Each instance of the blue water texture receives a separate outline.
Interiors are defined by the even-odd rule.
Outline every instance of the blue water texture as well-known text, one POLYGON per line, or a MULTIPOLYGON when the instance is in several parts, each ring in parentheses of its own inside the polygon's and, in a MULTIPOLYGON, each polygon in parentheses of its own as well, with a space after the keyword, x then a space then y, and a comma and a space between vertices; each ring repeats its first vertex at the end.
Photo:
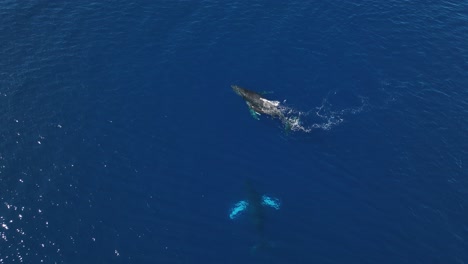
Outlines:
POLYGON ((468 1, 380 1, 266 1, 161 0, 157 1, 5 1, 0 8, 0 263, 421 263, 468 264, 468 1), (279 120, 263 115, 254 120, 244 100, 230 89, 234 84, 257 92, 267 99, 280 102, 291 115, 299 118, 304 130, 288 130, 279 120), (255 198, 264 195, 282 201, 280 210, 259 206, 255 198), (232 221, 228 216, 235 203, 248 200, 250 209, 232 221))

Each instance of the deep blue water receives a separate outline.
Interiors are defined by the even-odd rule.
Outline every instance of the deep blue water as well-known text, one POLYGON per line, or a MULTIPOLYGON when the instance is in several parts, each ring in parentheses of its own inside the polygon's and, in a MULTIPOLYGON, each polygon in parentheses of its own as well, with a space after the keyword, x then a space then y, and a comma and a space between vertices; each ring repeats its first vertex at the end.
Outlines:
POLYGON ((125 1, 2 1, 0 16, 0 263, 411 263, 468 263, 468 1, 334 1, 318 2, 296 1, 167 1, 125 1), (280 211, 266 211, 265 234, 272 247, 254 252, 250 249, 257 243, 256 231, 247 214, 231 222, 227 214, 234 203, 246 196, 244 182, 250 177, 259 191, 282 199, 280 211), (278 121, 262 116, 259 121, 252 118, 244 102, 229 88, 233 83, 259 92, 268 91, 265 97, 283 102, 292 109, 303 112, 303 125, 313 129, 309 132, 286 132, 278 121))

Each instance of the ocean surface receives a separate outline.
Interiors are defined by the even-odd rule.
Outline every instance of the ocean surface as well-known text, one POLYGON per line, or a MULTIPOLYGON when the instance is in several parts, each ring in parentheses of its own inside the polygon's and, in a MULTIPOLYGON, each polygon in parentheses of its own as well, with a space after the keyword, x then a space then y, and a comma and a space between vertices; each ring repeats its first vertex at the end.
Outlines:
POLYGON ((5 1, 0 4, 0 263, 392 263, 468 263, 468 1, 296 1, 173 1, 5 1), (245 102, 230 87, 236 84, 279 102, 303 129, 286 129, 279 120, 262 115, 259 120, 253 119, 245 102), (231 221, 228 214, 235 203, 249 197, 245 182, 251 182, 257 192, 280 199, 281 209, 264 208, 261 219, 250 211, 231 221), (258 221, 265 227, 259 246, 258 221))

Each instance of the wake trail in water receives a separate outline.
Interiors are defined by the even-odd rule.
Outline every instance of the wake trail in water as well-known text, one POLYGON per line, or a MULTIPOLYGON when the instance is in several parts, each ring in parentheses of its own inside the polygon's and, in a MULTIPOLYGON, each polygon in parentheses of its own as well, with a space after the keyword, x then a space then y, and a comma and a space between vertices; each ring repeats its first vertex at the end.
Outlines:
POLYGON ((278 108, 282 114, 279 119, 287 130, 309 133, 316 129, 329 130, 343 122, 347 116, 357 114, 363 111, 367 103, 367 97, 358 96, 359 103, 354 106, 347 106, 347 107, 337 104, 332 103, 331 98, 338 93, 334 92, 327 95, 322 101, 321 105, 312 110, 305 112, 299 111, 293 108, 279 104, 278 108))

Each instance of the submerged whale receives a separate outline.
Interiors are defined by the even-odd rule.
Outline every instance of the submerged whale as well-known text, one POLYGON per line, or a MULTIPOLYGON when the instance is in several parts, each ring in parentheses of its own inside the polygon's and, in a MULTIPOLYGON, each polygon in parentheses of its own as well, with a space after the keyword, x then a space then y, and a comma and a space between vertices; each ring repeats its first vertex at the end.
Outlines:
POLYGON ((265 223, 265 207, 270 207, 279 210, 280 208, 280 203, 279 199, 260 194, 254 187, 251 181, 247 180, 245 184, 246 190, 246 199, 238 202, 231 208, 229 216, 231 220, 235 219, 244 212, 248 213, 255 228, 259 241, 257 244, 252 247, 252 250, 255 251, 261 248, 265 248, 270 246, 270 243, 266 241, 264 229, 265 223))

